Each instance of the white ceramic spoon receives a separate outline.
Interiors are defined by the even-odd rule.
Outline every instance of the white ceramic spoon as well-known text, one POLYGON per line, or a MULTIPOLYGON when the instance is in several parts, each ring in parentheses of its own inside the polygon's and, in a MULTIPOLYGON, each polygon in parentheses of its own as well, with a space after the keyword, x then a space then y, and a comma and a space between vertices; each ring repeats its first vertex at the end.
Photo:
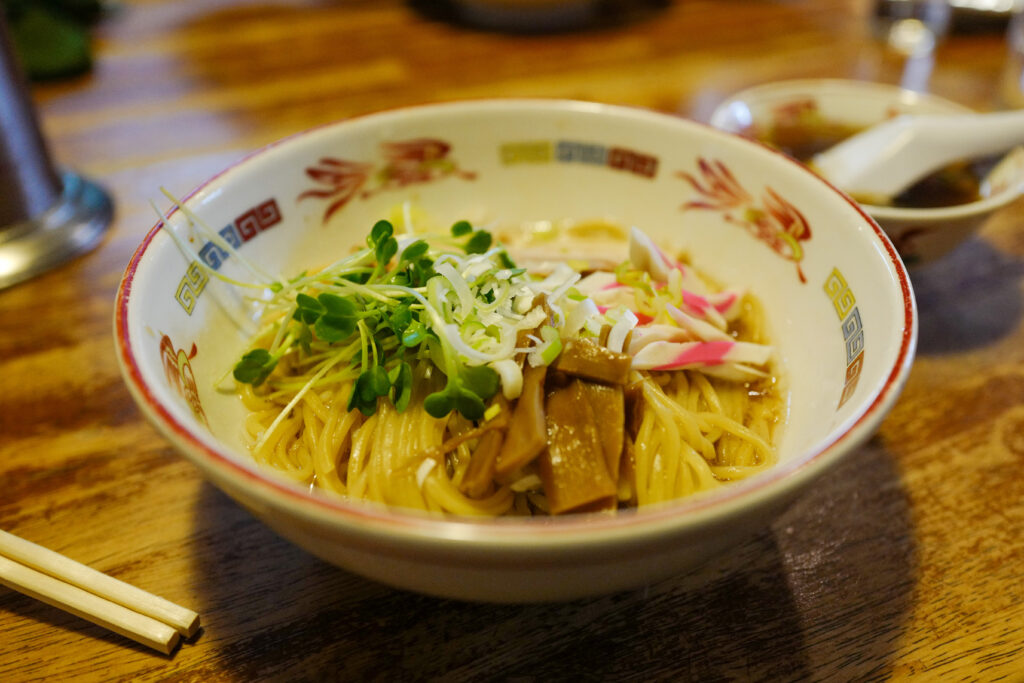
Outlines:
POLYGON ((1024 110, 983 114, 953 115, 903 115, 874 126, 849 138, 814 157, 811 163, 819 173, 841 189, 861 197, 892 198, 931 172, 953 162, 1004 152, 1024 142, 1024 110))

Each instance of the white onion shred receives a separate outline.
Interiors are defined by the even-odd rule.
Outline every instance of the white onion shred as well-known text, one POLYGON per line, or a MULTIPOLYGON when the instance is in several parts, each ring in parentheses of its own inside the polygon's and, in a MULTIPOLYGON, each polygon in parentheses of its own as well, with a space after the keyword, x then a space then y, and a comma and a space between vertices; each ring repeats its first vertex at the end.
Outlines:
POLYGON ((422 488, 427 477, 436 465, 437 461, 432 458, 424 458, 424 459, 419 466, 416 472, 416 479, 418 487, 422 488))
POLYGON ((581 301, 577 302, 567 317, 565 325, 563 329, 563 334, 568 337, 577 337, 585 322, 589 319, 600 315, 600 311, 592 299, 588 298, 581 301))
POLYGON ((637 316, 630 310, 624 309, 619 318, 613 325, 608 337, 606 345, 611 351, 622 352, 625 340, 630 331, 634 329, 638 322, 637 316))
MULTIPOLYGON (((469 366, 487 365, 498 374, 503 395, 511 401, 521 395, 523 380, 521 355, 525 354, 530 367, 551 362, 565 340, 583 335, 597 338, 606 325, 611 325, 606 344, 611 351, 631 354, 634 369, 687 365, 684 352, 693 344, 731 342, 726 323, 738 312, 742 290, 711 293, 695 272, 666 255, 649 237, 634 227, 630 233, 630 266, 643 272, 657 293, 659 311, 641 326, 637 312, 639 290, 618 280, 617 274, 598 270, 584 277, 566 263, 553 263, 544 277, 533 276, 509 264, 503 249, 497 246, 482 254, 442 253, 432 264, 439 277, 429 279, 415 294, 432 317, 432 330, 469 366), (523 332, 530 333, 531 343, 517 346, 523 332), (542 296, 545 306, 534 305, 542 296)), ((724 356, 704 364, 708 373, 747 378, 764 374, 754 366, 766 364, 769 348, 735 342, 724 356)), ((421 468, 420 483, 430 470, 421 468)))
POLYGON ((490 363, 489 366, 498 373, 501 382, 503 394, 506 399, 511 400, 517 399, 521 395, 523 382, 522 372, 519 365, 515 360, 509 359, 495 361, 490 363))

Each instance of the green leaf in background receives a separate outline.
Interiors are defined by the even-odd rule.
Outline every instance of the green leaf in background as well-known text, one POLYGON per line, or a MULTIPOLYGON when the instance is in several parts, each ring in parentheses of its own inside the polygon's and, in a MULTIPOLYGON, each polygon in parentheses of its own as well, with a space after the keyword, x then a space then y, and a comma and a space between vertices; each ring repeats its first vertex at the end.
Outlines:
POLYGON ((97 19, 102 12, 103 6, 98 0, 55 0, 43 1, 17 0, 3 0, 2 4, 6 15, 14 48, 28 77, 33 80, 47 80, 74 76, 88 71, 92 64, 87 25, 97 19))

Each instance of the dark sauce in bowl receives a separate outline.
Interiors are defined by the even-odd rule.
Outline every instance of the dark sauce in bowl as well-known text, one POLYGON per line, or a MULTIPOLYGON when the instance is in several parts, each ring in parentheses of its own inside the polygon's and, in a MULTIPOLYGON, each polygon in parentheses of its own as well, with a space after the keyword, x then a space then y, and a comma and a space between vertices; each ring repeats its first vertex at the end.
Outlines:
MULTIPOLYGON (((886 205, 899 208, 937 208, 955 206, 974 202, 981 198, 980 189, 981 181, 998 160, 998 156, 954 163, 923 178, 902 193, 890 200, 886 205)), ((755 138, 806 164, 815 155, 862 130, 860 127, 815 119, 811 121, 777 122, 770 130, 756 132, 755 138)), ((853 197, 864 203, 878 204, 877 198, 853 197)))

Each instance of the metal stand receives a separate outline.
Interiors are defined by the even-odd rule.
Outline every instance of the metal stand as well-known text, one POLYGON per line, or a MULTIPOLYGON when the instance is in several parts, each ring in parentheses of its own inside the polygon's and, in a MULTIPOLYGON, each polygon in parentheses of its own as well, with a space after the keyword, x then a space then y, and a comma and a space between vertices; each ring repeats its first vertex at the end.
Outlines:
POLYGON ((0 228, 0 288, 4 288, 38 275, 94 248, 100 242, 113 216, 112 202, 100 187, 72 172, 65 172, 61 180, 63 188, 54 205, 40 215, 28 220, 0 228))
POLYGON ((93 248, 99 243, 113 216, 112 201, 101 188, 69 170, 59 174, 51 162, 33 110, 24 76, 19 67, 9 37, 2 9, 0 9, 0 288, 4 288, 35 276, 93 248))

